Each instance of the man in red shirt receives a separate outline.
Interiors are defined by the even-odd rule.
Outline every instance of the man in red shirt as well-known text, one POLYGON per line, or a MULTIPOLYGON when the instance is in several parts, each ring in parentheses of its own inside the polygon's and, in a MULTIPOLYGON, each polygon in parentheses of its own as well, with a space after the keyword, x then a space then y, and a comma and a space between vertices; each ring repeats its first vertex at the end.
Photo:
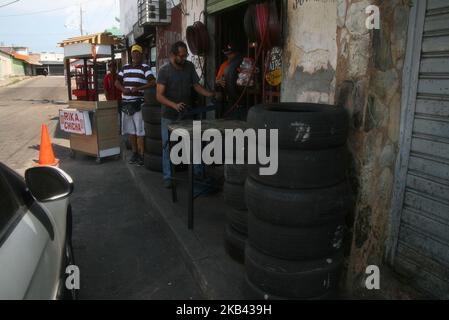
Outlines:
POLYGON ((108 67, 110 72, 104 77, 103 84, 104 91, 106 98, 108 101, 112 101, 116 100, 120 102, 122 99, 122 93, 115 85, 115 83, 117 79, 117 68, 116 63, 113 59, 108 63, 108 67))

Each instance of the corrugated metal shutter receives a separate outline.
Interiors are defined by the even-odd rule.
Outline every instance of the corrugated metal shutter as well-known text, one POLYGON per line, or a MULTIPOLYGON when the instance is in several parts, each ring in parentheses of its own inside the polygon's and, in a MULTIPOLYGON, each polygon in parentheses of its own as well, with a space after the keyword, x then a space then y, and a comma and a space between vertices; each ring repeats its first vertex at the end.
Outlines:
POLYGON ((406 178, 404 198, 402 209, 396 255, 394 262, 396 269, 402 273, 410 276, 410 281, 433 296, 445 299, 449 299, 449 0, 428 0, 422 42, 422 48, 416 105, 411 141, 411 147, 406 178))
POLYGON ((208 14, 216 13, 217 12, 231 7, 245 2, 250 2, 247 0, 207 0, 206 10, 208 14))

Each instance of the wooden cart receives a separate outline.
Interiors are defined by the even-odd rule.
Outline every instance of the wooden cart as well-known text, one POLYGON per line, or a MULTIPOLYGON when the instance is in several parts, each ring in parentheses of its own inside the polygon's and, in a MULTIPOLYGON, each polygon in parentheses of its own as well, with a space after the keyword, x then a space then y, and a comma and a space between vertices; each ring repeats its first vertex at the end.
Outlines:
POLYGON ((70 141, 71 155, 75 156, 78 152, 95 157, 99 164, 103 158, 110 157, 119 157, 121 153, 120 142, 119 118, 117 101, 99 101, 99 88, 97 59, 104 58, 110 58, 115 59, 114 50, 114 46, 121 43, 120 39, 107 33, 90 35, 72 38, 65 40, 60 44, 64 49, 66 74, 67 80, 69 103, 69 108, 75 109, 79 111, 88 111, 92 131, 92 135, 70 134, 70 141), (83 70, 82 74, 84 79, 82 88, 86 91, 85 94, 79 94, 79 87, 74 90, 78 93, 76 96, 78 100, 73 100, 73 95, 70 62, 72 60, 84 60, 83 70), (90 66, 87 65, 90 61, 94 63, 90 66))
POLYGON ((101 163, 101 159, 114 156, 119 157, 121 153, 119 131, 119 120, 116 101, 69 101, 69 108, 73 108, 80 111, 88 111, 92 129, 92 135, 88 135, 70 134, 70 140, 71 156, 74 158, 77 152, 96 157, 97 163, 101 163))

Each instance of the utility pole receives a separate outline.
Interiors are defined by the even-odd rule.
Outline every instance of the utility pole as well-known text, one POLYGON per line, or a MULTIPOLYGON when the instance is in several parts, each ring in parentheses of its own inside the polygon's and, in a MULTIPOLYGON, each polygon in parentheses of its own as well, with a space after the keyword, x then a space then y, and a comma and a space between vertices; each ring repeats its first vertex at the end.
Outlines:
POLYGON ((81 37, 83 34, 83 16, 82 5, 80 2, 80 27, 81 37))

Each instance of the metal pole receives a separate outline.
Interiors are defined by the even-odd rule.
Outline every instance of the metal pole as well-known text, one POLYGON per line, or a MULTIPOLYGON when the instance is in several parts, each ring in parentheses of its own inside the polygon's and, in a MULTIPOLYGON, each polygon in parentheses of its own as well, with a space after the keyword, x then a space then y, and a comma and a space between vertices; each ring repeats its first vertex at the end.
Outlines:
POLYGON ((98 70, 97 61, 98 60, 94 59, 94 64, 93 68, 94 72, 94 83, 95 89, 94 87, 95 93, 95 101, 99 101, 99 89, 98 74, 98 70))
POLYGON ((84 58, 84 76, 85 87, 86 95, 86 101, 89 101, 89 91, 88 74, 87 60, 88 59, 84 58))
POLYGON ((188 229, 193 231, 194 227, 194 178, 194 174, 193 153, 193 140, 191 140, 190 143, 190 156, 189 171, 188 176, 189 174, 189 182, 188 186, 189 190, 188 195, 188 229))
POLYGON ((82 37, 83 34, 83 17, 82 4, 80 4, 80 31, 82 37))
POLYGON ((72 101, 72 89, 71 82, 70 65, 70 59, 65 59, 66 76, 68 89, 68 97, 69 101, 72 101))

